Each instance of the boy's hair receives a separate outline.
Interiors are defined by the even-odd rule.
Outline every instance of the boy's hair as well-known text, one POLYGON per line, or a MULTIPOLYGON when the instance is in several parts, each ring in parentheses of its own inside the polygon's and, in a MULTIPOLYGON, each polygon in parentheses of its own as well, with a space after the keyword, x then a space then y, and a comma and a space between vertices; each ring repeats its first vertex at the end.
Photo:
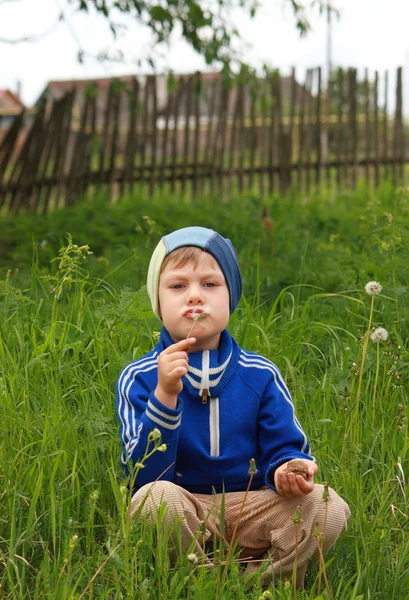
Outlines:
POLYGON ((213 230, 201 227, 187 227, 163 236, 153 253, 150 261, 147 278, 147 288, 154 313, 160 318, 158 291, 159 287, 159 278, 166 259, 170 261, 177 260, 180 267, 189 260, 196 261, 200 260, 195 250, 208 252, 216 261, 223 272, 229 292, 230 302, 230 314, 234 311, 240 299, 242 292, 242 281, 235 251, 231 242, 213 230), (185 250, 171 258, 170 257, 177 249, 185 250))
POLYGON ((161 274, 167 265, 171 265, 174 268, 181 268, 190 263, 195 268, 199 263, 200 258, 205 251, 198 247, 192 246, 184 246, 186 247, 179 248, 175 250, 164 258, 161 268, 160 273, 161 274))

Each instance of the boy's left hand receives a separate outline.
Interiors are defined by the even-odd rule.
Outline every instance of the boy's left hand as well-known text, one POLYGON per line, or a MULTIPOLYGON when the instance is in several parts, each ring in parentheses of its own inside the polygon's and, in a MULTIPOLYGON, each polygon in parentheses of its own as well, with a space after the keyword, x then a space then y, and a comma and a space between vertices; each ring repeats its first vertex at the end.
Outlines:
POLYGON ((283 496, 290 498, 300 498, 312 492, 314 488, 314 476, 318 471, 318 467, 316 463, 308 460, 304 460, 307 466, 307 472, 308 478, 307 480, 301 475, 286 472, 287 462, 281 465, 276 470, 274 476, 274 482, 278 493, 283 496))

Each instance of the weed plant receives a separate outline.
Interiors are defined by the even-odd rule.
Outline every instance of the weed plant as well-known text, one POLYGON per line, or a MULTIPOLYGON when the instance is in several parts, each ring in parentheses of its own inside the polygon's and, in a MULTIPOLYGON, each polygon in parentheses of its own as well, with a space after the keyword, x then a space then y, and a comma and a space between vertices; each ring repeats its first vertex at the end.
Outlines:
POLYGON ((160 235, 180 226, 199 224, 217 228, 235 243, 243 270, 245 294, 229 325, 240 345, 263 354, 278 364, 291 390, 299 419, 308 434, 320 469, 318 481, 329 482, 349 503, 352 513, 347 532, 324 558, 329 590, 335 599, 409 599, 409 466, 408 443, 409 194, 388 185, 374 193, 363 187, 355 193, 326 196, 270 198, 266 205, 273 227, 266 229, 258 199, 244 196, 222 205, 204 197, 198 204, 166 199, 156 198, 101 206, 94 200, 41 219, 26 214, 3 223, 0 292, 0 597, 16 599, 133 598, 140 600, 286 599, 329 597, 321 582, 324 569, 314 564, 308 571, 305 591, 295 591, 290 581, 263 591, 259 577, 248 584, 242 579, 236 554, 230 551, 227 563, 208 570, 182 552, 174 564, 168 554, 168 535, 158 519, 156 527, 149 527, 140 519, 129 519, 129 494, 119 466, 120 445, 115 414, 114 383, 123 366, 151 349, 160 326, 151 310, 143 283, 150 254, 160 235), (382 290, 373 300, 365 291, 367 281, 381 282, 382 290), (372 340, 373 329, 383 327, 388 333, 387 339, 372 340))

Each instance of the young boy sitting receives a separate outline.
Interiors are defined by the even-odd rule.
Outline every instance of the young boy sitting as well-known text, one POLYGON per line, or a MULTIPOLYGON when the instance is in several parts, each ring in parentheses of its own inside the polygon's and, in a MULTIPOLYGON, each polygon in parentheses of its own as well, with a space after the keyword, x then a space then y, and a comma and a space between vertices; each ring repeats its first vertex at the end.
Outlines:
MULTIPOLYGON (((163 237, 153 253, 148 270, 147 287, 154 312, 163 323, 160 339, 153 351, 124 368, 117 382, 117 408, 123 449, 122 466, 140 461, 147 447, 149 435, 156 427, 160 432, 166 451, 153 453, 138 474, 136 482, 138 488, 132 499, 132 515, 142 506, 142 514, 154 521, 161 503, 167 503, 165 518, 170 526, 179 520, 183 546, 200 556, 203 551, 197 535, 204 526, 206 540, 220 539, 220 505, 224 495, 224 537, 229 543, 240 513, 235 539, 241 551, 240 556, 249 559, 247 570, 251 574, 261 564, 249 560, 268 558, 270 562, 263 581, 267 585, 273 576, 288 578, 292 576, 295 551, 295 529, 293 517, 299 505, 302 520, 299 526, 297 558, 297 584, 302 587, 309 557, 318 560, 317 541, 313 534, 316 523, 323 531, 325 510, 322 485, 314 484, 314 476, 318 471, 305 434, 295 415, 291 396, 277 367, 264 357, 242 349, 226 330, 230 315, 235 309, 242 295, 242 281, 236 255, 231 242, 212 230, 200 227, 186 227, 163 237), (249 462, 253 457, 258 469, 241 512, 242 501, 249 482, 249 462), (288 462, 299 458, 305 465, 305 475, 287 472, 288 462)), ((346 528, 350 513, 348 505, 331 489, 323 548, 326 552, 346 528)))

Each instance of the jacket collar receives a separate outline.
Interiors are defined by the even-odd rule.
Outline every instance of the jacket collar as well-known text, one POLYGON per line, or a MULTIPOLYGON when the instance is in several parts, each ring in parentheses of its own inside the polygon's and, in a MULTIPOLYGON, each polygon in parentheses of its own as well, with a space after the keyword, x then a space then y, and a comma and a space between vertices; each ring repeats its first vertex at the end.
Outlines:
MULTIPOLYGON (((239 357, 239 348, 236 342, 225 329, 221 334, 219 348, 216 350, 192 352, 189 353, 189 368, 188 373, 183 379, 184 388, 193 396, 202 396, 203 389, 207 388, 211 398, 219 397, 225 388, 236 369, 237 364, 239 357)), ((168 331, 163 327, 161 333, 161 337, 158 344, 160 352, 173 343, 168 331)))

